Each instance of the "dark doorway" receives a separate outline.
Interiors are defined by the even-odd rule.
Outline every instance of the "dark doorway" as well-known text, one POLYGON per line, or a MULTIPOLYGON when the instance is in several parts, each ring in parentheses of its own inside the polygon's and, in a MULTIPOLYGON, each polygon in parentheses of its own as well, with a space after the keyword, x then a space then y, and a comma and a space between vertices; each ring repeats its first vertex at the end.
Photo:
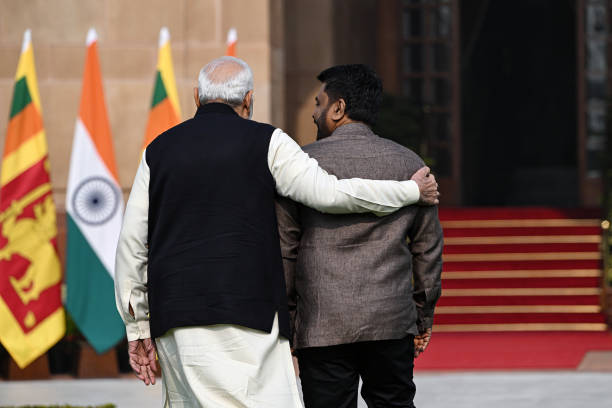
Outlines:
POLYGON ((575 0, 526 0, 500 1, 474 0, 461 3, 462 49, 462 177, 464 204, 481 206, 544 205, 570 207, 578 205, 577 143, 576 50, 576 17, 575 0))

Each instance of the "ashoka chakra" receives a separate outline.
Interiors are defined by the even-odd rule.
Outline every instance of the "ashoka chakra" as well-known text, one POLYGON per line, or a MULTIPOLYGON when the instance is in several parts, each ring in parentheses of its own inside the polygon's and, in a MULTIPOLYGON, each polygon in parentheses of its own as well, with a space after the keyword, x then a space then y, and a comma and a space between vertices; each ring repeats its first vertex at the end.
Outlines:
POLYGON ((118 208, 120 199, 120 193, 117 187, 108 180, 102 177, 92 177, 83 181, 77 188, 72 200, 72 204, 77 218, 86 224, 97 225, 103 224, 110 220, 115 214, 118 208))

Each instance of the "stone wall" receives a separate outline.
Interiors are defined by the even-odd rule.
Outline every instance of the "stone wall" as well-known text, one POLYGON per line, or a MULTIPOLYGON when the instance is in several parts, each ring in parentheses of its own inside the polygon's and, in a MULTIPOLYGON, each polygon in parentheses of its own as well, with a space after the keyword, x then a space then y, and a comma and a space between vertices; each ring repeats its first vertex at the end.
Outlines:
POLYGON ((285 118, 286 130, 302 145, 313 142, 316 137, 316 129, 312 117, 314 106, 314 98, 321 85, 315 77, 324 69, 336 64, 361 63, 376 67, 376 0, 311 0, 307 1, 297 0, 285 0, 285 50, 286 54, 285 77, 285 100, 287 105, 285 118))
POLYGON ((128 191, 137 167, 150 103, 157 57, 158 34, 162 26, 169 27, 174 66, 183 120, 191 117, 195 110, 191 89, 197 84, 197 72, 207 61, 224 54, 227 31, 234 26, 238 32, 237 54, 249 63, 254 72, 256 101, 254 119, 284 126, 284 32, 282 24, 278 24, 283 14, 284 0, 86 0, 0 0, 0 154, 3 148, 16 70, 24 29, 31 28, 45 126, 49 147, 52 181, 58 211, 63 209, 74 126, 78 111, 85 54, 85 40, 88 29, 93 26, 99 34, 98 44, 107 106, 114 142, 120 181, 124 191, 128 191))

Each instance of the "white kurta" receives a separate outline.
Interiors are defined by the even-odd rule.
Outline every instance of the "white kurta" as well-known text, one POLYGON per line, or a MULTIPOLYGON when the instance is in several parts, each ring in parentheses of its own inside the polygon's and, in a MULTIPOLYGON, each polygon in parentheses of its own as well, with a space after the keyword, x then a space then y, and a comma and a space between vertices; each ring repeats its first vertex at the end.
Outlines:
POLYGON ((276 315, 271 333, 232 325, 219 325, 189 328, 179 328, 171 330, 156 340, 159 358, 162 368, 166 407, 179 407, 234 408, 238 407, 261 408, 301 408, 302 404, 299 395, 288 340, 279 336, 278 317, 276 315))
MULTIPOLYGON (((287 340, 278 337, 278 324, 275 318, 275 327, 270 334, 238 326, 226 325, 173 329, 157 340, 159 355, 164 374, 162 378, 172 406, 237 407, 300 407, 299 399, 287 404, 287 398, 293 399, 297 392, 287 340), (233 389, 239 390, 248 403, 219 405, 209 401, 212 395, 223 395, 231 402, 234 394, 233 389), (192 398, 187 402, 178 402, 185 398, 192 398), (275 398, 286 402, 276 404, 275 398)), ((404 206, 416 203, 421 195, 415 181, 380 181, 357 179, 339 180, 319 167, 317 162, 302 151, 298 144, 280 129, 276 129, 271 137, 267 160, 270 171, 275 181, 278 194, 288 197, 323 212, 332 213, 371 212, 381 215, 392 213, 404 206)), ((148 300, 146 291, 148 251, 147 245, 149 196, 149 180, 150 174, 145 151, 136 175, 127 205, 117 250, 115 276, 115 289, 117 308, 126 326, 127 337, 129 341, 150 337, 148 300), (135 315, 130 314, 130 305, 135 315)))

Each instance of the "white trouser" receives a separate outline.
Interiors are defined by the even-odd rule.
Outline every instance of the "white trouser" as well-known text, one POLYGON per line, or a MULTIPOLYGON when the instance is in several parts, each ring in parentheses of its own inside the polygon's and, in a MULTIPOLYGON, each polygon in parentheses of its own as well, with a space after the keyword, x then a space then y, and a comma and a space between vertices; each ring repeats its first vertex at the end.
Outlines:
POLYGON ((174 408, 193 407, 215 408, 238 407, 261 408, 303 408, 298 392, 291 354, 288 340, 279 337, 278 316, 275 316, 272 332, 268 333, 235 325, 221 325, 193 327, 173 329, 156 340, 158 355, 162 370, 165 406, 174 408))

